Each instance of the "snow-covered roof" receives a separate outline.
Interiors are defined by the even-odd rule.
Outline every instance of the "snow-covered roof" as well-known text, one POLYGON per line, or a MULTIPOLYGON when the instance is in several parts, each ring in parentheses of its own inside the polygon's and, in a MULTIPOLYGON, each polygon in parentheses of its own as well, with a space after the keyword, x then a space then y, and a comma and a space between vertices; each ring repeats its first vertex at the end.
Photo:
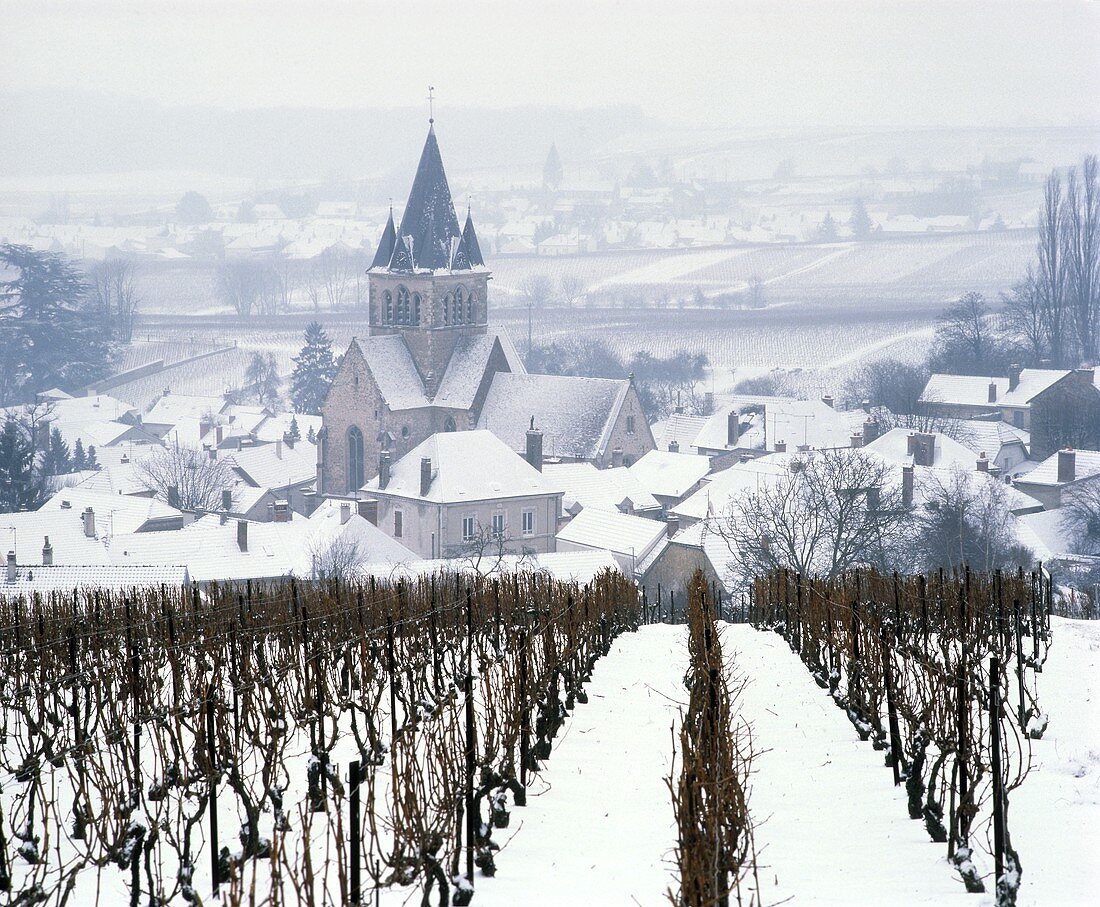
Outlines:
POLYGON ((109 548, 110 561, 117 564, 186 564, 193 581, 202 582, 254 578, 272 578, 292 575, 306 577, 313 575, 315 562, 339 537, 355 543, 359 563, 390 563, 414 558, 413 553, 353 511, 345 525, 340 522, 339 502, 329 500, 310 518, 295 518, 287 522, 247 522, 247 550, 242 551, 238 543, 238 520, 230 519, 223 523, 217 515, 205 517, 178 531, 140 533, 112 538, 109 548))
POLYGON ((1076 544, 1078 540, 1067 518, 1067 513, 1064 507, 1020 515, 1017 519, 1017 537, 1021 543, 1031 549, 1039 560, 1046 561, 1069 554, 1075 554, 1076 544))
POLYGON ((104 533, 114 535, 137 532, 152 524, 170 524, 182 525, 184 514, 179 510, 155 498, 112 493, 79 485, 58 491, 42 505, 38 512, 56 511, 81 513, 90 506, 95 514, 98 530, 104 533))
POLYGON ((1030 444, 1030 433, 1002 421, 965 420, 957 423, 956 440, 975 454, 979 454, 984 451, 992 461, 1003 447, 1020 444, 1026 449, 1030 444))
POLYGON ((659 511, 662 505, 642 485, 626 466, 599 470, 590 462, 544 463, 542 474, 547 483, 555 489, 564 493, 563 509, 570 512, 575 504, 588 508, 618 511, 623 503, 629 499, 635 511, 659 511))
POLYGON ((651 428, 657 449, 667 451, 669 443, 675 441, 683 453, 690 453, 696 438, 708 420, 708 416, 691 415, 680 413, 674 413, 666 419, 653 424, 651 428))
MULTIPOLYGON (((499 343, 498 338, 494 333, 461 337, 456 344, 433 402, 439 406, 463 410, 471 409, 489 364, 490 358, 499 343)), ((505 355, 502 347, 501 354, 505 355)))
MULTIPOLYGON (((1058 481, 1058 452, 1056 452, 1033 468, 1021 479, 1027 483, 1053 486, 1066 484, 1058 481)), ((1100 475, 1100 451, 1086 450, 1075 450, 1074 455, 1075 468, 1074 473, 1074 482, 1100 475)))
POLYGON ((566 542, 591 548, 605 550, 620 555, 634 558, 636 562, 644 559, 655 545, 667 535, 667 527, 663 522, 621 513, 586 507, 557 533, 558 542, 566 542))
POLYGON ((1070 374, 1071 370, 1034 369, 1029 368, 1021 370, 1017 388, 1006 392, 999 402, 1003 406, 1021 407, 1028 405, 1033 398, 1070 374))
POLYGON ((173 426, 186 419, 199 420, 211 414, 221 414, 228 406, 227 400, 219 396, 204 396, 167 393, 159 399, 144 417, 144 422, 151 424, 173 426))
POLYGON ((353 346, 357 344, 378 387, 383 399, 391 410, 405 410, 429 406, 430 402, 425 393, 420 375, 402 336, 395 334, 374 336, 352 340, 353 346))
POLYGON ((297 485, 315 480, 317 471, 317 446, 303 439, 291 447, 280 440, 275 443, 258 445, 234 451, 224 457, 225 462, 240 473, 244 478, 256 487, 271 489, 297 485))
POLYGON ((11 598, 37 593, 43 595, 52 592, 71 592, 75 589, 92 588, 99 590, 123 590, 165 586, 177 588, 189 584, 189 573, 184 565, 57 565, 47 566, 19 566, 15 582, 0 580, 0 597, 11 598))
POLYGON ((695 520, 705 519, 710 513, 720 513, 732 498, 747 492, 753 492, 787 474, 791 454, 775 454, 734 464, 727 469, 712 474, 700 489, 672 509, 674 514, 695 520))
MULTIPOLYGON (((476 566, 477 570, 484 575, 524 572, 538 572, 560 581, 587 584, 606 570, 620 571, 618 563, 610 552, 599 550, 580 550, 483 558, 476 566)), ((444 572, 473 572, 475 565, 468 559, 412 560, 397 564, 368 565, 361 571, 366 575, 388 578, 403 577, 407 578, 444 572)))
POLYGON ((380 490, 378 477, 374 478, 362 489, 367 492, 440 503, 450 503, 493 500, 559 493, 547 482, 541 473, 488 430, 435 433, 391 465, 390 478, 385 489, 380 490), (432 476, 427 495, 421 495, 421 460, 430 458, 432 476))
POLYGON ((710 459, 704 456, 687 453, 676 453, 660 450, 651 450, 629 467, 631 473, 651 494, 679 499, 689 492, 710 470, 710 459))
MULTIPOLYGON (((977 455, 967 447, 941 433, 932 433, 934 440, 934 454, 932 466, 943 467, 957 465, 964 469, 977 469, 977 455)), ((894 428, 864 446, 865 450, 875 453, 887 460, 896 463, 912 462, 912 457, 908 449, 909 438, 913 431, 905 428, 894 428)), ((991 460, 996 452, 985 451, 991 460)))
POLYGON ((323 419, 320 415, 300 414, 287 412, 272 416, 264 421, 255 429, 256 437, 259 441, 272 442, 282 439, 284 435, 290 431, 292 420, 297 420, 299 434, 303 440, 307 439, 311 427, 315 434, 320 431, 323 425, 323 419))
POLYGON ((544 456, 594 460, 605 452, 617 417, 630 387, 629 380, 528 374, 498 373, 494 377, 478 421, 478 429, 489 429, 515 451, 526 450, 526 433, 533 415, 536 428, 542 431, 544 456))
POLYGON ((949 405, 962 405, 976 407, 989 407, 992 411, 1003 405, 1003 399, 1008 390, 1009 378, 940 374, 932 374, 929 379, 919 399, 921 403, 935 403, 949 405), (989 401, 989 387, 992 382, 996 387, 996 401, 989 401))
POLYGON ((80 510, 44 510, 29 512, 0 514, 0 548, 1 552, 15 551, 18 564, 42 564, 42 551, 46 536, 50 539, 55 564, 83 565, 108 563, 109 559, 106 549, 100 539, 104 533, 103 521, 98 519, 95 529, 98 537, 86 537, 80 510))

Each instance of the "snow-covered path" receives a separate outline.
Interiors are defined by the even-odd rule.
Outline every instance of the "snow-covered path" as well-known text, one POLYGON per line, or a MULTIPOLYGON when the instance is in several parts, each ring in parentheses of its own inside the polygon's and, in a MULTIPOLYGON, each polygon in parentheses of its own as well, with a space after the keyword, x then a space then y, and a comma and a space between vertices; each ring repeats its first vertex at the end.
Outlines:
POLYGON ((679 723, 679 710, 686 697, 682 681, 687 661, 684 626, 653 626, 618 637, 608 656, 599 660, 588 688, 590 703, 577 706, 555 743, 553 755, 529 791, 528 807, 512 810, 512 840, 495 835, 504 846, 495 879, 478 878, 475 903, 489 907, 579 907, 668 903, 663 895, 672 883, 675 830, 670 796, 664 780, 670 772, 673 743, 671 728, 679 723))
POLYGON ((784 902, 829 907, 868 905, 980 904, 965 893, 944 858, 944 847, 931 843, 921 823, 908 821, 904 788, 894 788, 889 770, 883 766, 883 755, 858 739, 850 723, 823 690, 814 684, 807 669, 777 634, 757 631, 746 625, 728 625, 723 632, 723 651, 746 681, 739 716, 753 726, 754 749, 759 753, 753 767, 749 807, 755 823, 762 899, 765 904, 784 902))

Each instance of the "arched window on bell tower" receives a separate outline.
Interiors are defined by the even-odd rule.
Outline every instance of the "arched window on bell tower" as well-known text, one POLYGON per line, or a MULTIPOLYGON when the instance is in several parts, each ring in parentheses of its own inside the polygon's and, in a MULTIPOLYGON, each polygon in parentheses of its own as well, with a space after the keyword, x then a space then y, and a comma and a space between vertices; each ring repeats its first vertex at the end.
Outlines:
POLYGON ((477 320, 477 297, 475 293, 471 292, 467 300, 467 321, 474 324, 477 320))
POLYGON ((394 317, 393 300, 392 295, 388 290, 383 293, 383 323, 392 325, 394 317))
POLYGON ((364 441, 362 432, 358 427, 353 426, 348 429, 347 436, 347 493, 353 493, 364 485, 364 441))
POLYGON ((465 291, 463 287, 458 287, 455 292, 455 299, 453 323, 458 324, 464 323, 465 319, 465 291))
POLYGON ((451 322, 451 314, 453 306, 453 296, 448 292, 444 297, 443 302, 443 324, 448 326, 451 322))
POLYGON ((397 289, 396 317, 397 323, 406 324, 409 322, 410 310, 410 298, 408 289, 402 286, 397 289))
POLYGON ((415 325, 419 325, 421 320, 421 311, 422 299, 420 293, 415 293, 413 296, 412 314, 411 323, 415 325))

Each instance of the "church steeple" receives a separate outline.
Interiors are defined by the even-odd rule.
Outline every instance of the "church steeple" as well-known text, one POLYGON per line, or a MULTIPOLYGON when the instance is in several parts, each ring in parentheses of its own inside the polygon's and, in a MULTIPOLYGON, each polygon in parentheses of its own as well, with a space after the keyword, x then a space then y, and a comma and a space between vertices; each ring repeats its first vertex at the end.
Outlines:
POLYGON ((389 263, 389 270, 400 271, 452 269, 456 263, 460 269, 465 256, 456 256, 452 240, 461 238, 461 234, 433 125, 429 130, 409 196, 396 237, 396 242, 389 263), (399 255, 403 245, 405 254, 399 255))
POLYGON ((396 242, 396 232, 393 219, 393 212, 391 207, 385 228, 372 263, 370 267, 387 267, 391 260, 396 242))
POLYGON ((462 235, 466 253, 472 267, 482 267, 485 263, 480 248, 469 209, 468 208, 466 220, 462 235))

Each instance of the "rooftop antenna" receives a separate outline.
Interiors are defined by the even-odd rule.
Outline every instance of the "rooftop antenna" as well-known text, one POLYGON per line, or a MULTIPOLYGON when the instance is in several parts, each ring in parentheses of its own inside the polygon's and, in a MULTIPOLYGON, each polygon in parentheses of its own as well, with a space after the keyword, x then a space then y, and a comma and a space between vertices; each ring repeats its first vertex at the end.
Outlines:
POLYGON ((429 108, 429 123, 434 125, 434 86, 428 86, 429 96, 428 94, 429 108))

